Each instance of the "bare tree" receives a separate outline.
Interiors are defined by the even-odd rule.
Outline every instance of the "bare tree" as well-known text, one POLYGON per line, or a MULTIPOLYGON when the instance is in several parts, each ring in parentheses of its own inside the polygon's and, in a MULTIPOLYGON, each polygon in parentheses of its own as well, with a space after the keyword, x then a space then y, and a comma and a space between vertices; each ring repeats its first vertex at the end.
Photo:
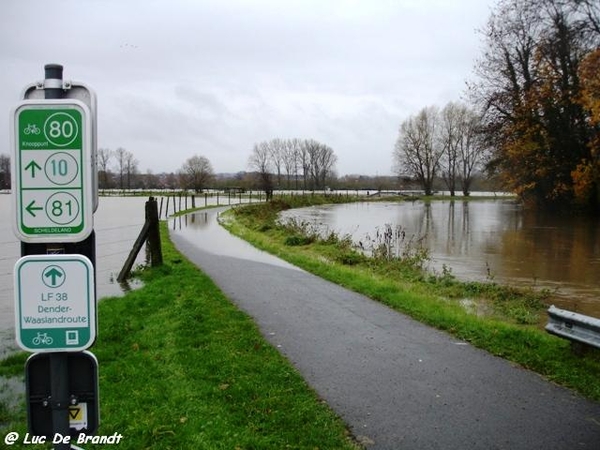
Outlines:
POLYGON ((135 158, 132 153, 119 146, 114 153, 116 161, 116 171, 120 189, 131 189, 134 178, 138 170, 138 162, 135 158))
POLYGON ((440 136, 443 154, 441 160, 441 168, 442 176, 450 192, 451 197, 455 195, 459 166, 459 149, 462 138, 461 129, 462 112, 458 104, 450 102, 443 109, 440 116, 440 136))
POLYGON ((132 189, 135 185, 135 178, 138 173, 138 167, 139 163, 138 161, 131 152, 127 152, 125 163, 125 173, 126 177, 127 189, 132 189))
POLYGON ((261 188, 268 192, 273 190, 273 179, 276 174, 279 185, 281 184, 282 168, 286 171, 289 188, 291 176, 295 178, 297 184, 300 167, 304 181, 304 189, 310 185, 311 189, 324 189, 328 179, 334 175, 334 169, 337 158, 333 150, 329 147, 314 140, 287 139, 289 140, 273 139, 273 140, 256 144, 249 160, 249 166, 256 171, 260 180, 261 188))
POLYGON ((441 174, 452 196, 454 196, 459 182, 462 188, 463 195, 468 196, 475 170, 481 166, 486 147, 479 133, 480 129, 480 117, 464 104, 450 102, 443 109, 440 116, 440 142, 443 149, 443 154, 440 162, 441 174))
POLYGON ((99 187, 101 189, 106 189, 110 187, 111 175, 109 167, 109 163, 113 153, 110 149, 104 148, 100 148, 97 152, 98 175, 99 187))
POLYGON ((283 155, 285 143, 282 139, 277 138, 268 142, 269 148, 271 158, 273 166, 275 170, 277 178, 277 188, 281 187, 282 170, 283 160, 283 155))
POLYGON ((272 164, 270 147, 268 142, 262 142, 254 145, 252 153, 249 158, 248 165, 251 169, 255 171, 261 188, 265 193, 268 201, 272 198, 273 189, 272 164))
POLYGON ((472 110, 465 108, 461 109, 460 132, 461 137, 459 147, 460 177, 463 195, 469 196, 472 182, 477 169, 482 168, 488 156, 488 148, 481 132, 481 117, 472 110))
POLYGON ((10 156, 1 153, 0 158, 0 189, 11 189, 11 173, 10 160, 10 156))
POLYGON ((181 170, 183 186, 189 189, 193 189, 197 192, 202 192, 213 179, 214 177, 214 172, 210 161, 204 156, 195 155, 186 160, 181 170))
POLYGON ((326 186, 326 181, 329 176, 332 175, 337 158, 332 149, 326 145, 311 139, 303 141, 303 147, 305 148, 309 163, 308 167, 311 183, 311 188, 316 189, 324 189, 326 186))
POLYGON ((433 182, 438 170, 443 150, 439 144, 437 134, 438 110, 434 107, 423 108, 416 116, 411 116, 401 124, 400 131, 393 154, 395 171, 400 176, 410 176, 415 178, 421 185, 426 195, 431 195, 433 191, 433 182))
POLYGON ((287 189, 291 188, 291 183, 292 177, 295 179, 297 188, 297 183, 299 152, 299 139, 288 139, 284 141, 283 149, 281 153, 283 166, 286 173, 287 185, 287 189))
POLYGON ((308 182, 310 175, 310 158, 306 144, 305 146, 305 141, 300 141, 299 146, 299 155, 298 159, 302 170, 303 185, 303 189, 308 189, 308 182))
POLYGON ((115 150, 114 154, 116 161, 116 173, 120 190, 125 188, 125 170, 126 172, 125 165, 126 167, 127 150, 121 147, 120 147, 115 150))

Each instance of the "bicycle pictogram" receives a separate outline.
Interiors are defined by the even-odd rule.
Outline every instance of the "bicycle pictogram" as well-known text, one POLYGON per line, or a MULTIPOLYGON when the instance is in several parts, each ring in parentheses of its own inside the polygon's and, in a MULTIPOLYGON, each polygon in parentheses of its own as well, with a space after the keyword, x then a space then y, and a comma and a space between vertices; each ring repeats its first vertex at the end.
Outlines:
POLYGON ((51 345, 53 342, 53 338, 46 333, 44 333, 38 332, 36 338, 35 336, 32 340, 33 345, 37 346, 40 345, 51 345))
POLYGON ((41 131, 39 127, 36 126, 38 125, 32 124, 28 124, 26 128, 23 130, 24 134, 28 135, 30 134, 39 135, 41 131))

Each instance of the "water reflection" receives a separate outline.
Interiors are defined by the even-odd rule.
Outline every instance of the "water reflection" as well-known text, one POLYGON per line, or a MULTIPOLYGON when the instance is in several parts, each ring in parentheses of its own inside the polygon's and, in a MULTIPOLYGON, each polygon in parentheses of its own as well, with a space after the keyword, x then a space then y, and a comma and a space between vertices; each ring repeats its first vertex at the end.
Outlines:
POLYGON ((200 211, 182 216, 169 219, 169 228, 174 236, 182 237, 186 243, 210 254, 260 262, 267 264, 299 270, 295 267, 267 253, 258 250, 246 242, 232 235, 218 223, 219 214, 228 207, 222 207, 200 211))
POLYGON ((288 211, 281 216, 313 222, 322 229, 350 235, 355 242, 361 242, 373 235, 386 224, 402 227, 408 236, 414 239, 420 238, 433 257, 429 268, 440 271, 445 264, 458 278, 469 280, 490 280, 522 286, 538 286, 556 290, 555 303, 559 306, 600 318, 600 281, 597 274, 600 264, 600 231, 598 219, 544 214, 523 210, 518 203, 508 200, 491 201, 458 201, 383 203, 366 203, 321 206, 288 211))
POLYGON ((184 228, 197 228, 195 229, 207 228, 209 224, 209 217, 211 217, 208 212, 197 212, 176 217, 171 219, 171 230, 180 230, 184 228))

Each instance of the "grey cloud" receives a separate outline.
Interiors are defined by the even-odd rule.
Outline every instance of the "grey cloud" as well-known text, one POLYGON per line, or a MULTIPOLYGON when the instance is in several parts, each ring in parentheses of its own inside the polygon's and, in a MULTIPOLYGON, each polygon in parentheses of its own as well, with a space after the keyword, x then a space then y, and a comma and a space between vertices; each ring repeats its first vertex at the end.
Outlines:
MULTIPOLYGON (((276 137, 303 137, 321 139, 339 152, 338 173, 387 171, 390 165, 389 155, 401 119, 424 106, 458 99, 475 57, 478 39, 472 30, 483 25, 493 0, 464 0, 452 3, 442 0, 364 1, 350 2, 339 0, 202 0, 53 0, 51 9, 43 0, 3 0, 3 13, 0 17, 0 62, 4 70, 0 107, 9 112, 24 85, 43 77, 43 64, 53 62, 65 64, 65 77, 86 82, 96 90, 99 99, 100 143, 110 147, 122 146, 135 153, 143 169, 178 168, 191 154, 200 153, 208 157, 217 171, 246 170, 246 159, 255 142, 276 137), (365 147, 378 157, 360 162, 365 147), (42 7, 45 21, 37 12, 42 7), (52 33, 44 24, 52 23, 52 33)), ((0 141, 8 142, 8 124, 0 122, 0 141)))

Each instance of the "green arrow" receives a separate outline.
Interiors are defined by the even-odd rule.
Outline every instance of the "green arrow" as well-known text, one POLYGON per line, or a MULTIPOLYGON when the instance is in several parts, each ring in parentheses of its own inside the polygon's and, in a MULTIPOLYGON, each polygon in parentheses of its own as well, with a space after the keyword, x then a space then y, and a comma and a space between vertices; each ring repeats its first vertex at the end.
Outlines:
POLYGON ((33 205, 35 205, 35 200, 32 200, 29 205, 25 208, 27 212, 28 212, 34 217, 36 217, 36 215, 34 211, 39 210, 43 210, 43 207, 38 207, 33 205))
POLYGON ((32 169, 31 170, 31 174, 32 178, 35 178, 35 169, 40 170, 42 169, 36 162, 32 160, 26 167, 25 165, 25 171, 32 169))
POLYGON ((57 283, 57 278, 62 278, 63 274, 58 270, 55 268, 50 268, 52 269, 43 274, 46 277, 50 277, 51 279, 50 284, 54 287, 57 283))

